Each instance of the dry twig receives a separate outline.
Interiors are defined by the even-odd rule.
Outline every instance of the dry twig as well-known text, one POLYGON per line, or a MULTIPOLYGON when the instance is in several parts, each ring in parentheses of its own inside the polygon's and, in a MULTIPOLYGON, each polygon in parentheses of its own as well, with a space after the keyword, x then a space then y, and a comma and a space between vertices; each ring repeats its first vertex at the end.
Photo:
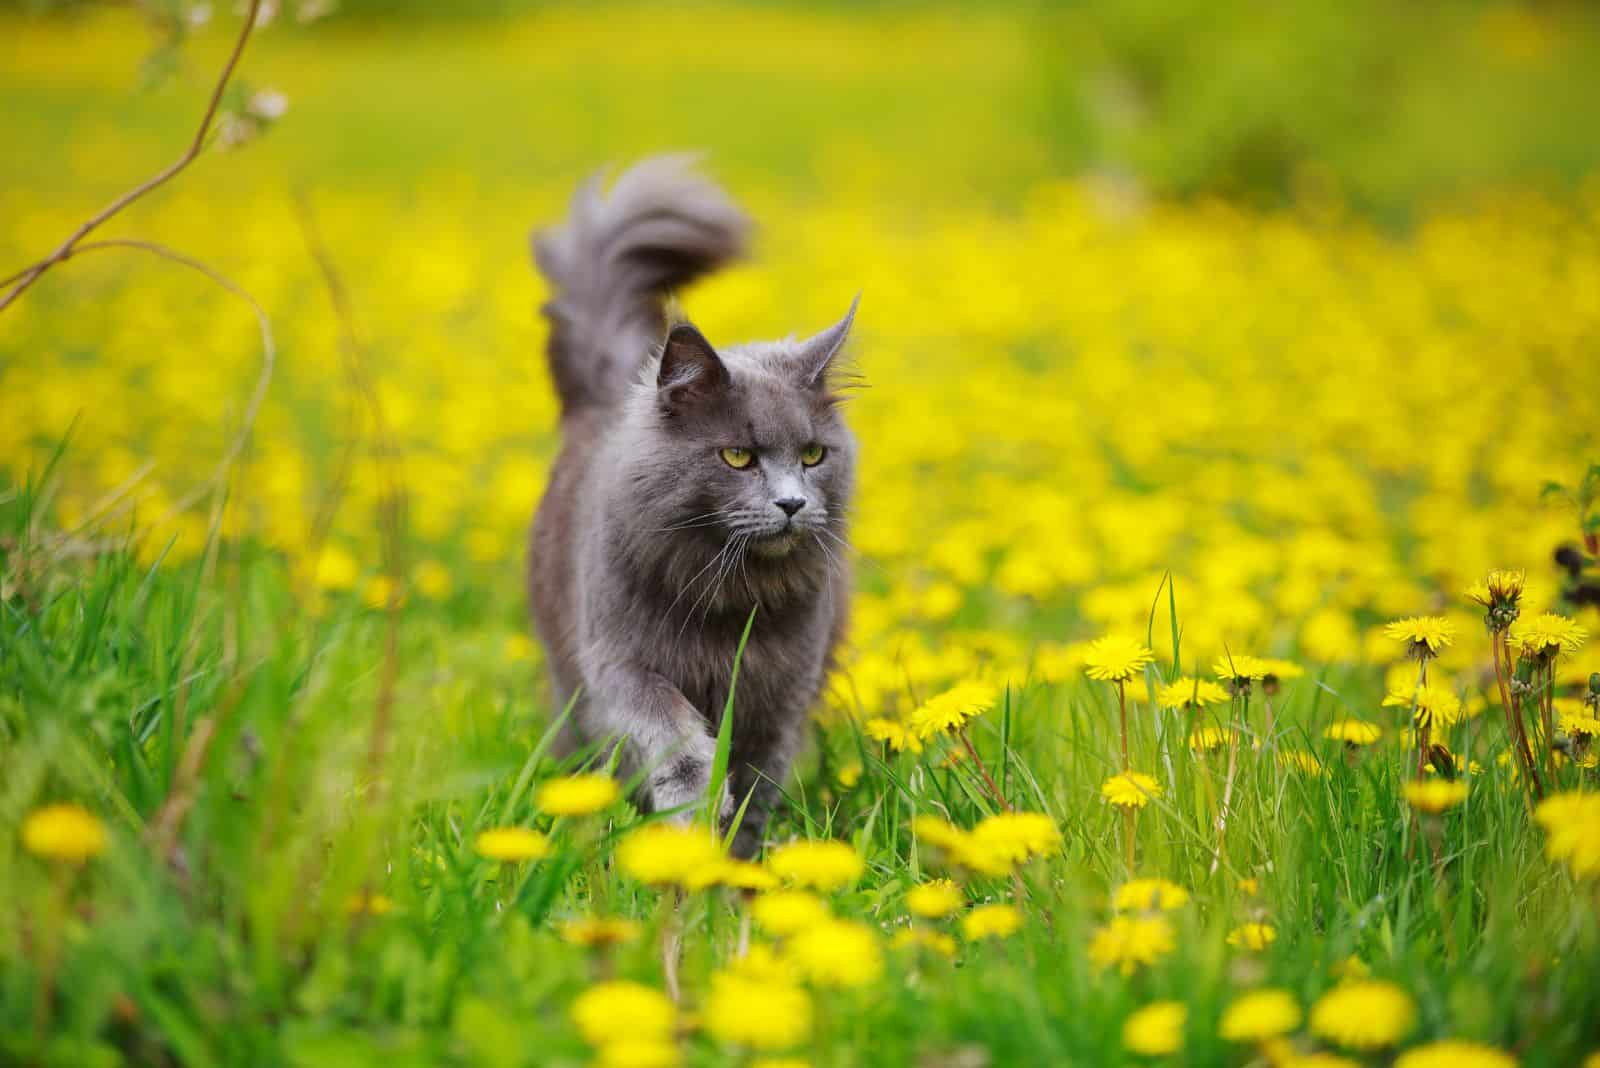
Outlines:
POLYGON ((225 91, 256 23, 261 0, 251 0, 240 33, 213 89, 206 108, 192 141, 177 160, 143 182, 124 193, 82 224, 48 256, 0 281, 0 286, 10 286, 0 298, 0 313, 10 306, 47 271, 84 248, 81 244, 88 235, 130 205, 174 178, 191 164, 204 148, 225 91))

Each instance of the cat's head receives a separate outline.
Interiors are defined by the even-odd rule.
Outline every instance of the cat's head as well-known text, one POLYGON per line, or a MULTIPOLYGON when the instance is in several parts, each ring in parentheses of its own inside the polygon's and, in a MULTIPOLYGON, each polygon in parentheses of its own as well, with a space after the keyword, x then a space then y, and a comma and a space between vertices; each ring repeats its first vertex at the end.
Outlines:
POLYGON ((841 321, 810 338, 743 345, 718 352, 695 327, 682 322, 669 330, 642 401, 653 463, 633 471, 634 490, 649 497, 645 508, 661 521, 656 529, 713 546, 734 542, 753 560, 778 560, 798 554, 825 557, 842 549, 845 514, 853 486, 855 442, 842 417, 840 390, 848 383, 838 363, 855 314, 855 304, 841 321))

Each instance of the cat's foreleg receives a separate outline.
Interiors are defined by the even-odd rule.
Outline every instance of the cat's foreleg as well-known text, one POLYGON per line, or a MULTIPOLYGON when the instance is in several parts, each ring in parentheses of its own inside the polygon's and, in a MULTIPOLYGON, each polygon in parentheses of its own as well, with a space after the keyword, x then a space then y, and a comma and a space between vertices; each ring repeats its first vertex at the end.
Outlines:
POLYGON ((781 786, 786 780, 801 739, 804 716, 802 712, 778 716, 751 717, 762 728, 745 731, 735 730, 735 747, 730 760, 731 781, 733 793, 731 814, 737 815, 742 804, 744 811, 731 846, 732 855, 744 859, 753 858, 761 848, 768 820, 782 798, 781 786))
MULTIPOLYGON (((651 810, 658 812, 681 809, 675 817, 685 823, 693 818, 693 806, 700 802, 708 792, 716 744, 704 717, 668 679, 648 669, 621 666, 609 668, 595 683, 592 699, 586 703, 586 732, 592 737, 610 737, 621 741, 627 773, 644 775, 641 789, 651 810)), ((729 794, 725 785, 718 812, 727 814, 729 794)))

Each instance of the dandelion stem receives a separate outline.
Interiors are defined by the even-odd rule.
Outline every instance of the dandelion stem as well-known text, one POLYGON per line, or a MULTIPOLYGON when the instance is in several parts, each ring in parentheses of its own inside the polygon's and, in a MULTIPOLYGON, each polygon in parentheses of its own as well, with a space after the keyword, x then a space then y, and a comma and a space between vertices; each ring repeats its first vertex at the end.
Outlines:
POLYGON ((1119 679, 1117 683, 1119 702, 1119 708, 1121 747, 1123 770, 1127 772, 1131 767, 1127 723, 1125 682, 1119 679))
POLYGON ((988 792, 997 805, 1006 811, 1012 811, 1012 807, 1001 793, 997 785, 970 739, 964 726, 957 732, 980 774, 988 792))
POLYGON ((1515 752, 1535 800, 1542 800, 1544 795, 1543 785, 1538 773, 1521 720, 1520 709, 1513 701, 1509 686, 1510 670, 1508 645, 1504 630, 1498 630, 1493 633, 1492 654, 1501 703, 1507 719, 1508 743, 1515 752))
POLYGON ((1217 820, 1218 837, 1210 872, 1215 873, 1222 859, 1232 793, 1238 764, 1238 743, 1247 722, 1248 710, 1248 690, 1245 689, 1242 696, 1236 695, 1232 706, 1239 709, 1233 728, 1230 732, 1228 765, 1217 820))
POLYGON ((1543 733, 1541 749, 1547 772, 1555 788, 1559 788, 1553 748, 1554 734, 1553 704, 1555 688, 1555 663, 1553 657, 1545 667, 1545 683, 1540 692, 1543 733))
MULTIPOLYGON (((1429 727, 1431 712, 1420 716, 1422 692, 1426 684, 1427 655, 1424 651, 1419 657, 1419 672, 1411 710, 1412 733, 1416 757, 1414 779, 1419 782, 1424 778, 1427 758, 1429 727)), ((1411 808, 1409 825, 1416 830, 1418 839, 1425 835, 1417 809, 1411 808)), ((1416 840, 1412 839, 1407 842, 1406 857, 1409 862, 1414 856, 1416 840)))
POLYGON ((1124 808, 1124 839, 1126 867, 1130 878, 1134 875, 1136 859, 1135 852, 1135 834, 1136 814, 1132 808, 1124 808))
POLYGON ((681 1003, 681 990, 678 976, 682 943, 682 905, 684 897, 682 889, 675 889, 670 893, 663 894, 661 904, 662 913, 661 924, 661 948, 664 984, 669 997, 676 1004, 681 1003))
POLYGON ((48 912, 44 925, 44 941, 39 963, 37 1000, 35 1006, 35 1037, 41 1049, 46 1039, 54 1005, 57 973, 68 906, 68 885, 71 873, 65 864, 57 864, 52 874, 47 906, 48 912))

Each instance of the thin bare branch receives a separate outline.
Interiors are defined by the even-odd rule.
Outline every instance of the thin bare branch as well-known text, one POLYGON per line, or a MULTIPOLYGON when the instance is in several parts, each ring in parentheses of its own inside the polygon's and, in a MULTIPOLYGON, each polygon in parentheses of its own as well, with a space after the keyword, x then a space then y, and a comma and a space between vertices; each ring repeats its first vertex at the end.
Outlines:
POLYGON ((88 235, 130 205, 166 183, 183 171, 196 159, 204 148, 223 96, 256 23, 261 0, 250 0, 243 25, 210 96, 207 106, 192 141, 177 160, 143 182, 124 193, 82 224, 46 258, 13 274, 0 283, 11 287, 0 298, 0 313, 11 305, 49 269, 71 257, 88 235))

